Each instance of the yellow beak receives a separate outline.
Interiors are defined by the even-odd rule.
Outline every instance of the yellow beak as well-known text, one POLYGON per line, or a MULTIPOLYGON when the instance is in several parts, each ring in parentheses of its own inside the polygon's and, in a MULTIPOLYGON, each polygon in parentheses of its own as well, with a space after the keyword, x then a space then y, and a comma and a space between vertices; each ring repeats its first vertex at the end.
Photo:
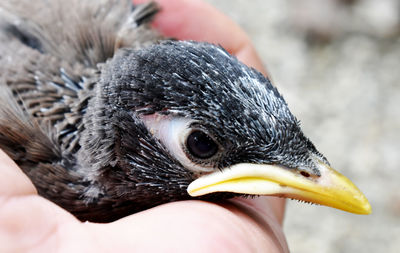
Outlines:
POLYGON ((366 198, 350 180, 319 160, 317 164, 322 176, 314 177, 306 177, 297 172, 295 169, 289 169, 279 165, 249 164, 244 163, 231 166, 221 171, 217 171, 199 178, 191 183, 186 191, 192 196, 200 196, 211 193, 218 192, 230 192, 246 194, 281 196, 315 203, 332 207, 356 214, 371 214, 371 206, 366 198))

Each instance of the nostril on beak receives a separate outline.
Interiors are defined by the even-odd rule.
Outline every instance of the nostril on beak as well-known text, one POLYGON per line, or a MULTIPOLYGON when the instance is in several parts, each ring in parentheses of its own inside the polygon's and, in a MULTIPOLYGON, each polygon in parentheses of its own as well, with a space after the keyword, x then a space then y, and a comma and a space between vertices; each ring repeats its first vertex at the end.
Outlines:
POLYGON ((308 172, 302 171, 299 173, 303 176, 308 178, 309 176, 310 178, 310 174, 308 172))

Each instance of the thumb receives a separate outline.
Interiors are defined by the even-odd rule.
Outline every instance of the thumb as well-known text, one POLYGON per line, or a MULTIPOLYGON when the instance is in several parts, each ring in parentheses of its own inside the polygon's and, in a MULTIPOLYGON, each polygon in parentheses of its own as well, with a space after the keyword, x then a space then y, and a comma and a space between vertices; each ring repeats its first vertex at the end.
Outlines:
POLYGON ((34 186, 27 176, 23 173, 21 169, 0 149, 0 196, 7 197, 38 194, 34 186))

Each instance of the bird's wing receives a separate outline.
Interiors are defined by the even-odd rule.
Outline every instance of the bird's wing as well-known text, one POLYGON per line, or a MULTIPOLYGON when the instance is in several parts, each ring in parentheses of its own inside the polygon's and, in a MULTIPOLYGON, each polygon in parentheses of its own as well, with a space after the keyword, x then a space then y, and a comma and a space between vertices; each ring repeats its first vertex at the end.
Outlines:
POLYGON ((11 91, 6 87, 1 87, 0 92, 0 148, 4 150, 15 161, 20 164, 29 163, 38 163, 59 160, 60 155, 60 151, 57 145, 56 146, 54 136, 49 135, 49 132, 35 120, 30 117, 27 112, 22 109, 15 99, 11 91))
POLYGON ((9 155, 24 151, 28 152, 24 145, 37 142, 41 148, 39 139, 31 139, 34 129, 41 129, 38 133, 52 150, 58 146, 64 153, 75 152, 79 147, 79 137, 77 133, 82 129, 82 118, 88 101, 92 95, 92 88, 97 79, 97 64, 105 62, 108 58, 112 57, 117 49, 123 47, 140 47, 161 37, 146 26, 158 9, 154 3, 136 6, 132 5, 130 0, 116 0, 82 1, 78 0, 64 1, 51 1, 41 0, 33 2, 29 0, 0 1, 0 88, 6 90, 0 97, 2 104, 13 104, 0 110, 0 133, 1 137, 0 148, 5 149, 9 155), (28 132, 14 140, 21 130, 25 128, 28 132))
POLYGON ((118 48, 130 46, 134 48, 161 38, 157 32, 148 28, 148 23, 158 11, 158 7, 154 2, 133 6, 130 0, 105 0, 91 1, 87 0, 51 1, 41 0, 33 2, 29 0, 9 0, 0 2, 0 23, 4 31, 16 37, 27 46, 34 48, 43 53, 50 54, 70 63, 78 62, 91 67, 96 67, 97 63, 103 62, 112 57, 118 48))
POLYGON ((84 192, 85 186, 82 182, 82 175, 78 172, 73 170, 71 164, 69 164, 68 157, 63 157, 61 148, 57 143, 57 137, 51 135, 51 131, 45 126, 32 117, 25 111, 21 107, 15 99, 11 91, 8 87, 1 87, 0 92, 0 148, 4 150, 24 171, 33 181, 39 194, 46 196, 52 196, 53 201, 65 207, 74 206, 75 202, 69 202, 60 196, 66 195, 72 199, 78 199, 80 195, 84 192), (65 186, 65 182, 71 183, 65 186), (64 172, 68 169, 68 173, 64 172))

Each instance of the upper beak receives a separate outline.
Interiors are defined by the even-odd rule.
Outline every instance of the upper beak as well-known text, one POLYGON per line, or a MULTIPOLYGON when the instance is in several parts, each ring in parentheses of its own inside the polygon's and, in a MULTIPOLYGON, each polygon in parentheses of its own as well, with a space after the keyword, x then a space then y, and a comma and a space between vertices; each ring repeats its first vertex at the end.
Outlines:
POLYGON ((347 178, 339 173, 323 162, 318 160, 317 165, 321 173, 320 177, 306 177, 302 175, 295 169, 289 169, 279 165, 249 164, 245 163, 233 165, 221 171, 217 171, 199 178, 190 184, 187 191, 192 196, 199 196, 216 192, 230 192, 246 194, 263 195, 270 195, 281 196, 315 203, 332 207, 353 213, 360 214, 371 214, 371 207, 367 199, 353 183, 347 178))

